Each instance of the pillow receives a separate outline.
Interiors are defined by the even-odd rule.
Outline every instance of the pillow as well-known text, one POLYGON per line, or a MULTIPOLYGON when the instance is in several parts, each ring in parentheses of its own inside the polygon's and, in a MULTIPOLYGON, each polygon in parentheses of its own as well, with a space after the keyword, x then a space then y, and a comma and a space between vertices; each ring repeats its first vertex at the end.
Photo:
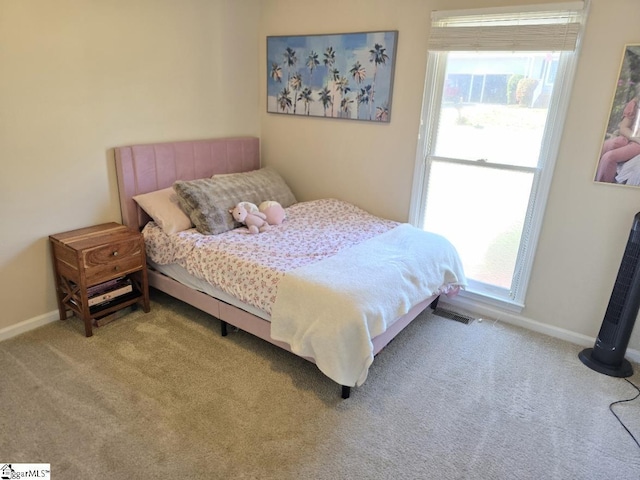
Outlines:
POLYGON ((180 207, 178 197, 172 186, 164 189, 134 196, 133 199, 154 221, 166 234, 171 234, 186 230, 192 227, 191 219, 187 215, 180 207))
POLYGON ((280 175, 274 169, 267 167, 261 169, 248 172, 218 175, 209 178, 190 181, 178 181, 174 183, 174 188, 178 196, 181 207, 189 217, 199 232, 205 234, 219 234, 239 226, 228 211, 243 201, 258 204, 266 200, 278 201, 285 208, 297 202, 294 195, 280 175))

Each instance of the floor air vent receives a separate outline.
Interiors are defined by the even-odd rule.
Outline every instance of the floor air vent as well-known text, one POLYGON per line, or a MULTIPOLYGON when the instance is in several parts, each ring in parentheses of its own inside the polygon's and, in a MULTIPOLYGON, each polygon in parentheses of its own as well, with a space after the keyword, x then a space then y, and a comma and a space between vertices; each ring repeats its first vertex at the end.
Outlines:
POLYGON ((467 315, 442 308, 438 307, 432 312, 435 315, 445 318, 457 321, 461 323, 468 324, 472 322, 472 321, 476 319, 467 315))

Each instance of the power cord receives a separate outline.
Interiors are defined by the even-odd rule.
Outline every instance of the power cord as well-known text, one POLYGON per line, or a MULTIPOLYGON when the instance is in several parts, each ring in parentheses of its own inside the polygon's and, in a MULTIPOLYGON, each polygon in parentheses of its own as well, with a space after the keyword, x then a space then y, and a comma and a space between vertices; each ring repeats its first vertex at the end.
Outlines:
POLYGON ((640 449, 640 443, 633 434, 626 426, 619 417, 614 411, 612 407, 617 404, 619 404, 633 401, 639 397, 640 397, 640 388, 632 382, 625 378, 623 379, 625 381, 635 388, 639 392, 634 397, 629 399, 612 402, 609 406, 611 412, 631 437, 640 449))

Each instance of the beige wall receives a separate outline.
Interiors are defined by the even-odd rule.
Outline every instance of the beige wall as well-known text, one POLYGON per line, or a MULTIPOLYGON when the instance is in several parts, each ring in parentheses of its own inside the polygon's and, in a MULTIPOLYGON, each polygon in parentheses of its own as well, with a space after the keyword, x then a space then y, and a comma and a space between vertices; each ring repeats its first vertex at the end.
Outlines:
MULTIPOLYGON (((266 0, 263 5, 262 51, 266 35, 360 31, 398 29, 399 35, 391 124, 382 125, 318 118, 298 118, 266 113, 265 99, 266 91, 265 80, 261 85, 262 144, 264 161, 279 168, 301 199, 337 195, 375 213, 403 221, 407 219, 418 132, 427 50, 426 45, 431 11, 519 4, 546 3, 527 0, 328 0, 322 2, 322 19, 317 16, 317 2, 281 0, 266 0)), ((526 325, 541 323, 543 328, 561 336, 568 329, 568 337, 597 335, 612 288, 633 217, 640 209, 640 189, 594 184, 592 179, 619 67, 623 46, 628 43, 640 43, 636 28, 640 21, 640 4, 635 0, 593 0, 566 124, 525 309, 520 317, 526 325)), ((640 327, 636 327, 629 347, 640 351, 640 327)), ((265 59, 261 56, 261 73, 266 72, 265 59)))
POLYGON ((47 240, 49 234, 120 218, 112 148, 124 144, 246 134, 259 136, 257 63, 258 25, 261 10, 259 0, 0 0, 0 188, 0 217, 2 225, 0 249, 1 306, 0 329, 57 310, 47 240))
MULTIPOLYGON (((327 196, 341 197, 380 215, 400 220, 407 220, 416 149, 426 57, 426 46, 431 10, 539 3, 534 0, 309 0, 56 0, 0 0, 0 208, 3 230, 0 239, 0 275, 2 279, 0 329, 25 321, 56 314, 47 238, 48 234, 120 218, 111 148, 120 144, 244 134, 261 135, 264 163, 277 166, 301 200, 327 196), (382 125, 316 118, 295 118, 265 113, 265 35, 399 29, 399 38, 391 124, 382 125)), ((640 210, 640 189, 595 185, 592 178, 624 43, 640 43, 636 33, 640 18, 640 4, 634 0, 594 0, 531 282, 522 318, 557 330, 593 338, 597 333, 613 284, 633 215, 640 210)), ((637 326, 630 347, 640 351, 640 334, 637 326)))

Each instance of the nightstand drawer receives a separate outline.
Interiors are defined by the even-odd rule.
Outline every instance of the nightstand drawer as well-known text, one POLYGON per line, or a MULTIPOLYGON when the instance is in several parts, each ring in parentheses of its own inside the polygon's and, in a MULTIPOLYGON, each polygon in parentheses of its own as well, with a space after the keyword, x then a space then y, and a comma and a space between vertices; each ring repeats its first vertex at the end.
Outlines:
POLYGON ((113 243, 88 250, 82 253, 82 262, 84 266, 87 284, 99 283, 105 281, 141 268, 143 265, 143 257, 141 247, 141 243, 138 238, 113 243))
POLYGON ((137 270, 140 270, 143 265, 141 260, 142 256, 128 256, 130 257, 123 258, 103 264, 94 266, 86 269, 85 272, 87 287, 97 283, 101 283, 117 277, 123 275, 130 273, 137 270))
POLYGON ((139 262, 142 254, 141 249, 142 247, 139 239, 132 239, 91 249, 83 252, 83 261, 84 267, 88 270, 93 267, 119 264, 127 259, 136 258, 139 262))

